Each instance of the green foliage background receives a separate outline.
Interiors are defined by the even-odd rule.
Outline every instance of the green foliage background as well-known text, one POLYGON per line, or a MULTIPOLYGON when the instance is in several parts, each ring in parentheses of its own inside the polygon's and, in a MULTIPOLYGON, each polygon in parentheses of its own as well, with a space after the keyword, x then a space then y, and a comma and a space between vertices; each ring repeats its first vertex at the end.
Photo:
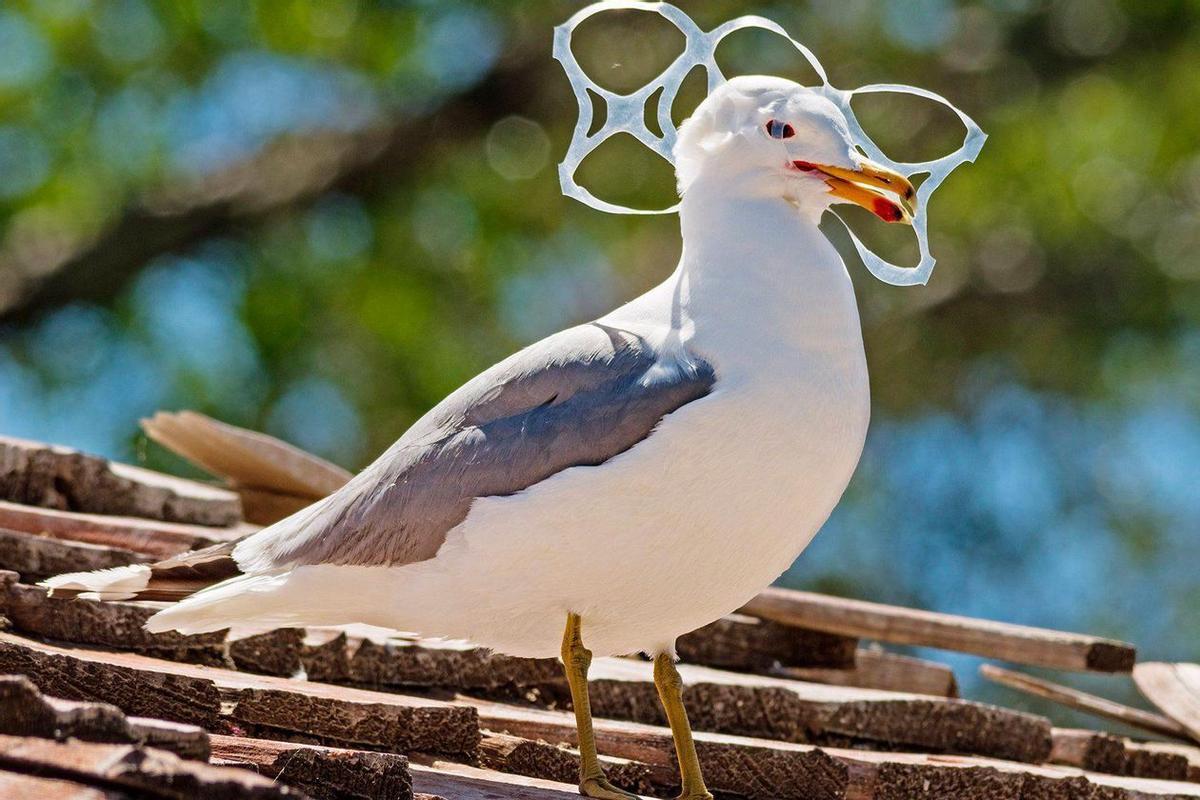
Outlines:
MULTIPOLYGON (((367 463, 423 411, 480 369, 544 333, 600 313, 662 279, 679 256, 675 218, 606 217, 560 196, 555 169, 577 114, 566 80, 550 57, 551 29, 580 5, 567 2, 467 2, 43 0, 0 4, 0 350, 0 430, 183 469, 139 437, 136 420, 158 408, 187 407, 280 435, 354 468, 367 463), (315 181, 333 144, 359 157, 379 140, 400 143, 352 180, 315 181), (285 188, 299 182, 310 189, 291 199, 285 188)), ((933 249, 941 258, 928 288, 899 289, 876 282, 848 255, 863 311, 876 420, 860 475, 824 533, 785 581, 871 597, 1125 637, 1159 657, 1200 658, 1200 489, 1200 3, 1101 0, 680 2, 705 28, 743 12, 773 17, 815 50, 838 87, 894 81, 932 88, 961 105, 991 136, 978 163, 958 170, 933 200, 933 249)), ((639 85, 678 52, 679 36, 649 15, 628 13, 583 26, 578 57, 601 84, 623 91, 639 85)), ((604 197, 643 205, 671 202, 670 168, 633 144, 613 141, 586 163, 580 177, 604 197)), ((900 100, 859 109, 885 150, 904 158, 946 151, 959 132, 947 115, 900 100)), ((805 80, 810 73, 782 40, 743 31, 724 43, 718 57, 728 73, 770 72, 805 80)), ((901 234, 856 218, 855 225, 890 254, 911 255, 901 234)), ((698 78, 675 104, 678 120, 699 100, 698 78)))

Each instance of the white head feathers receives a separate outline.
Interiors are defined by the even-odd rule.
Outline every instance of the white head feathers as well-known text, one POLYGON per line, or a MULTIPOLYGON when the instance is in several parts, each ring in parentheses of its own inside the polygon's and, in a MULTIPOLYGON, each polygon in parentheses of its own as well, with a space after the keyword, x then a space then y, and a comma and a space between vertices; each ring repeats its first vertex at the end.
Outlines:
POLYGON ((805 157, 813 161, 850 168, 856 163, 854 144, 844 115, 833 103, 819 93, 788 80, 771 76, 739 76, 730 80, 712 92, 680 127, 673 151, 679 194, 683 194, 703 169, 720 166, 725 151, 731 158, 752 159, 764 149, 752 147, 762 141, 762 122, 769 118, 786 119, 794 126, 795 141, 804 143, 805 157), (751 146, 738 148, 739 142, 751 146))

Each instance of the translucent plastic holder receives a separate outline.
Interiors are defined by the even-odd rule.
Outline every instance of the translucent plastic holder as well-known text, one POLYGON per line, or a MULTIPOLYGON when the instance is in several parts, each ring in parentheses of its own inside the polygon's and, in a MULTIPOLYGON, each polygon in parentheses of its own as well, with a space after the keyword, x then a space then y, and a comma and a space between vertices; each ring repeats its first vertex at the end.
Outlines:
POLYGON ((895 84, 872 84, 848 91, 833 87, 816 56, 774 21, 758 16, 742 16, 705 32, 680 9, 668 3, 637 0, 603 0, 585 7, 555 29, 553 54, 566 71, 579 106, 579 116, 568 151, 558 168, 563 193, 603 212, 621 214, 663 214, 677 212, 679 204, 663 209, 637 209, 604 201, 576 182, 575 174, 582 160, 605 140, 618 133, 628 133, 672 164, 677 130, 671 118, 671 109, 684 78, 698 65, 706 71, 709 94, 726 80, 714 58, 720 40, 735 31, 747 28, 765 29, 789 40, 813 68, 823 83, 810 87, 837 105, 846 117, 854 141, 869 158, 911 179, 922 174, 928 175, 917 190, 917 209, 911 225, 918 242, 920 259, 916 267, 902 267, 888 262, 866 246, 839 215, 866 267, 880 280, 900 286, 926 284, 936 263, 928 244, 928 210, 930 197, 952 171, 963 163, 974 161, 987 137, 972 119, 940 95, 917 87, 895 84), (683 52, 661 74, 634 92, 619 95, 596 84, 580 67, 571 49, 572 32, 584 21, 600 13, 617 10, 632 10, 655 13, 670 21, 687 39, 683 52), (854 95, 886 93, 912 94, 941 104, 957 114, 966 131, 961 147, 938 159, 920 162, 899 162, 888 157, 863 130, 850 105, 854 95), (589 136, 594 110, 589 91, 603 99, 607 107, 606 121, 600 129, 589 136), (645 104, 661 88, 655 116, 662 135, 655 134, 645 124, 645 104))

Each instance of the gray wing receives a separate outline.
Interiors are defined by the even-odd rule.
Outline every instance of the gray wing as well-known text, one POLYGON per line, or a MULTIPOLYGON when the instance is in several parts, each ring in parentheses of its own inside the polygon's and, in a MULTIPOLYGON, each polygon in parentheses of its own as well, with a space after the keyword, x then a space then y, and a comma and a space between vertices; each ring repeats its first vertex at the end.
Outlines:
POLYGON ((241 543, 235 555, 243 568, 253 572, 303 564, 392 565, 411 563, 434 557, 448 531, 464 519, 474 498, 515 494, 570 466, 598 465, 645 439, 665 415, 709 393, 716 379, 712 367, 698 357, 684 352, 663 353, 629 332, 593 323, 562 331, 515 354, 465 384, 425 415, 376 461, 333 495, 241 543))

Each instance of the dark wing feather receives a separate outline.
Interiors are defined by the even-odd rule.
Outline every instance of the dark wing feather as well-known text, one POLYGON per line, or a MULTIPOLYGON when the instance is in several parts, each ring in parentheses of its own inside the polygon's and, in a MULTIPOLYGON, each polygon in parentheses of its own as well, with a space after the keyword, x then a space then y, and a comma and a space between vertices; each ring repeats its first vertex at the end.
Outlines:
POLYGON ((628 332, 593 323, 563 331, 515 354, 464 385, 423 417, 380 458, 333 495, 246 540, 237 550, 236 559, 250 572, 304 564, 393 565, 425 560, 435 555, 450 529, 465 519, 474 498, 515 494, 568 467, 600 464, 645 439, 665 415, 709 393, 716 379, 711 367, 696 356, 678 352, 666 355, 628 332))

